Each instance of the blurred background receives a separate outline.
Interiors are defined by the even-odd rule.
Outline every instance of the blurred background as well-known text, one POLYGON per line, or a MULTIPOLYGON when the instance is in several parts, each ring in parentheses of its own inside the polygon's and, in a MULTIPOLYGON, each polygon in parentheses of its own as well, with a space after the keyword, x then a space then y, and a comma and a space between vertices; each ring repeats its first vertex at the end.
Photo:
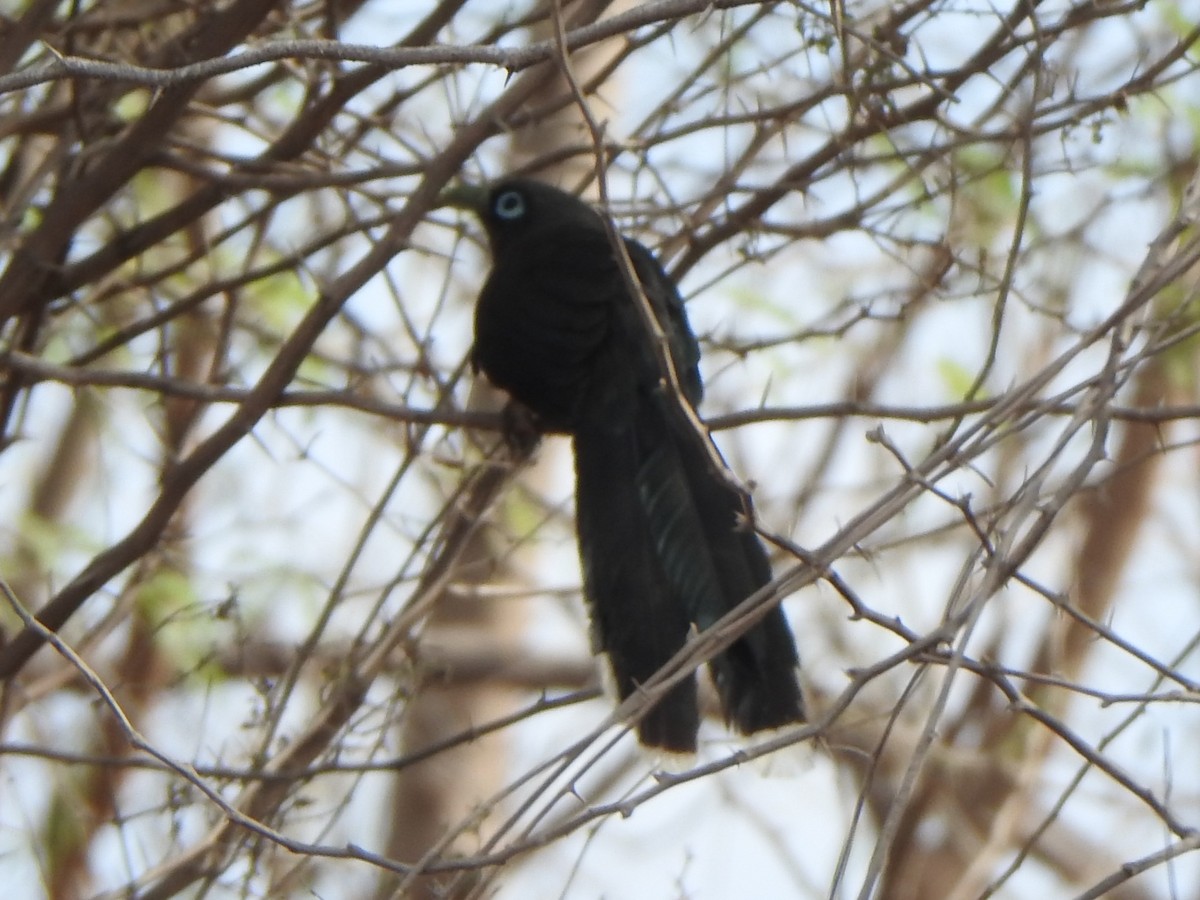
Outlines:
POLYGON ((11 897, 272 897, 859 898, 1196 897, 1200 882, 1200 485, 1197 329, 1200 4, 1193 2, 618 2, 12 0, 0 3, 0 877, 11 897), (478 223, 437 203, 445 186, 527 173, 598 201, 677 278, 704 351, 705 419, 772 539, 777 592, 798 639, 812 722, 749 740, 728 733, 710 695, 696 758, 661 758, 638 747, 590 650, 574 537, 570 446, 550 437, 524 465, 503 447, 499 396, 469 370, 472 304, 490 265, 478 223))

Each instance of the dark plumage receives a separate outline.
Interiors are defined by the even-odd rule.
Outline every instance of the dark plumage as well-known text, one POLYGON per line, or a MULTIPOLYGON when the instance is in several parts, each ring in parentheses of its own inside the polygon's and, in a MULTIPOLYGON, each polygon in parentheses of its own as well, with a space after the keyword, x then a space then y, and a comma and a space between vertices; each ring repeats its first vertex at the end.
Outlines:
MULTIPOLYGON (((705 629, 772 578, 765 550, 747 523, 750 499, 729 479, 709 438, 691 422, 688 407, 700 401, 699 349, 677 290, 649 250, 627 237, 623 244, 666 339, 683 397, 669 387, 656 355, 654 341, 625 282, 605 225, 595 210, 571 195, 535 181, 510 178, 488 189, 456 188, 451 198, 479 214, 489 237, 494 265, 476 303, 474 365, 531 412, 539 430, 570 434, 574 439, 578 542, 596 644, 607 654, 622 698, 629 696, 683 646, 690 628, 705 629)), ((710 663, 727 721, 744 734, 803 720, 804 710, 796 675, 797 653, 782 612, 777 607, 710 663)), ((675 751, 694 751, 698 722, 694 676, 681 681, 638 724, 642 743, 675 751)))

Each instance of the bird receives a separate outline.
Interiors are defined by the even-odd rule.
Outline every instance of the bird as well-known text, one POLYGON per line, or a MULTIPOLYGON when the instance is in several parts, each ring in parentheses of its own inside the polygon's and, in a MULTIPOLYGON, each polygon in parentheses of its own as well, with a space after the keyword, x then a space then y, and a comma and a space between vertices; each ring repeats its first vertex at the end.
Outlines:
MULTIPOLYGON (((576 533, 594 649, 607 656, 620 700, 638 691, 697 632, 702 632, 773 579, 768 555, 754 528, 749 495, 738 485, 694 411, 701 399, 700 350, 677 287, 649 248, 609 228, 599 211, 572 194, 531 178, 510 176, 487 185, 461 184, 447 191, 447 204, 474 212, 486 233, 493 263, 476 300, 471 364, 508 395, 537 433, 564 434, 573 439, 576 533), (651 327, 638 292, 644 295, 658 328, 651 327)), ((746 735, 806 720, 795 641, 781 609, 777 605, 708 663, 727 725, 746 735)), ((699 721, 695 671, 662 694, 636 724, 642 745, 678 754, 696 751, 699 721)))

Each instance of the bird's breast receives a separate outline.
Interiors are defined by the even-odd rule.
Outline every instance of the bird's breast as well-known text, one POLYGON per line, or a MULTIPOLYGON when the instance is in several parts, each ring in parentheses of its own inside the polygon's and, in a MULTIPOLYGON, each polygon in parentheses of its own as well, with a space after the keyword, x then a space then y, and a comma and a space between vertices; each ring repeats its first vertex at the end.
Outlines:
POLYGON ((614 287, 619 291, 622 284, 612 259, 571 258, 542 252, 513 259, 497 261, 476 305, 474 359, 490 380, 538 415, 550 430, 571 431, 581 402, 611 353, 614 287))

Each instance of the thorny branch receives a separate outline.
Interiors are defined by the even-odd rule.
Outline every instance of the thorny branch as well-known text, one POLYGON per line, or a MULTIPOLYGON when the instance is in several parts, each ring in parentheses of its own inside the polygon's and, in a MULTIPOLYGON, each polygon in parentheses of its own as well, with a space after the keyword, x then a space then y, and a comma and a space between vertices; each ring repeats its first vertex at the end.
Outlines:
POLYGON ((937 0, 867 5, 658 0, 622 8, 597 0, 484 13, 452 0, 397 11, 379 4, 232 3, 150 3, 136 21, 112 4, 32 3, 0 24, 0 355, 6 612, 0 619, 0 818, 50 895, 293 895, 300 890, 483 896, 549 866, 555 892, 570 896, 577 871, 620 893, 613 853, 638 838, 643 808, 705 807, 663 843, 664 891, 687 892, 705 857, 706 823, 731 816, 772 822, 774 794, 797 799, 769 852, 800 896, 985 897, 1056 879, 1063 895, 1183 896, 1196 880, 1199 783, 1181 761, 1197 739, 1194 496, 1197 237, 1196 139, 1180 110, 1194 105, 1199 27, 1138 2, 1061 6, 1021 0, 994 9, 937 0), (576 126, 522 158, 519 170, 544 175, 572 162, 590 174, 618 228, 654 246, 681 282, 706 349, 707 427, 754 494, 759 529, 774 545, 777 579, 709 629, 619 708, 602 698, 581 636, 568 500, 552 477, 534 482, 493 451, 501 418, 468 403, 469 305, 486 264, 473 235, 437 206, 443 185, 515 167, 506 150, 553 117, 576 126), (650 702, 781 602, 797 626, 814 720, 749 745, 712 736, 699 757, 670 772, 632 750, 629 729, 650 702), (527 749, 466 804, 388 809, 390 778, 426 771, 431 795, 449 795, 436 764, 487 734, 527 749), (396 744, 425 690, 511 684, 523 701, 426 745, 396 744), (431 633, 429 611, 462 596, 529 609, 537 635, 431 633), (362 829, 364 797, 385 821, 437 817, 441 832, 409 859, 362 829), (474 541, 486 532, 501 549, 509 581, 498 587, 474 541), (111 834, 143 855, 98 868, 111 834), (801 773, 762 780, 756 768, 813 758, 801 773), (1082 818, 1106 823, 1096 836, 1071 827, 1082 818), (838 840, 811 840, 814 820, 838 840))

